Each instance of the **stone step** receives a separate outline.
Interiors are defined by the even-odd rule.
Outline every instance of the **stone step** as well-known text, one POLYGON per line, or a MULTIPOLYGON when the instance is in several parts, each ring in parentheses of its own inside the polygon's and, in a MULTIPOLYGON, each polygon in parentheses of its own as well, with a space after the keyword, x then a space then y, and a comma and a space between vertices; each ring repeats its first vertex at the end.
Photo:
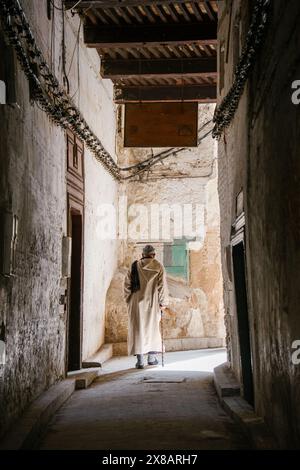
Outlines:
POLYGON ((71 395, 75 389, 75 380, 69 379, 54 385, 37 399, 32 404, 15 424, 10 432, 8 432, 0 444, 0 449, 3 450, 36 449, 40 438, 48 423, 53 415, 71 395))
POLYGON ((244 428, 252 442, 254 450, 274 450, 278 448, 275 440, 270 431, 267 427, 263 419, 255 414, 254 409, 241 397, 223 397, 222 404, 225 410, 236 422, 244 428))
POLYGON ((219 398, 233 396, 240 396, 240 386, 235 377, 232 371, 229 367, 227 363, 224 363, 214 369, 214 382, 216 390, 218 394, 219 398))
POLYGON ((104 362, 110 359, 113 355, 113 345, 109 343, 107 343, 102 346, 94 355, 84 361, 83 360, 82 367, 85 368, 101 367, 104 362))
POLYGON ((267 449, 276 449, 276 443, 274 438, 261 416, 256 415, 254 408, 240 395, 240 387, 232 371, 227 363, 224 363, 214 369, 214 383, 221 405, 224 409, 232 418, 236 422, 241 426, 248 435, 251 441, 253 448, 258 450, 267 449))
POLYGON ((98 367, 96 370, 86 371, 79 371, 69 372, 67 375, 69 379, 74 380, 75 380, 75 390, 79 390, 88 388, 95 379, 97 379, 100 373, 100 369, 98 367))

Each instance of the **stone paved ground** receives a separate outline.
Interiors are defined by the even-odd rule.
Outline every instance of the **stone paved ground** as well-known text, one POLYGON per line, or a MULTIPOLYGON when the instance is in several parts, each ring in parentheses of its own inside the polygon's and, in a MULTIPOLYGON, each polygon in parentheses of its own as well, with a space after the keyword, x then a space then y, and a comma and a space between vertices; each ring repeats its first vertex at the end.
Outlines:
POLYGON ((212 368, 227 359, 223 350, 173 352, 166 354, 166 366, 141 370, 133 369, 135 358, 114 358, 106 363, 103 369, 103 375, 88 389, 75 392, 54 417, 41 444, 40 449, 104 449, 135 450, 142 449, 151 450, 184 449, 207 450, 222 449, 249 449, 250 445, 240 428, 223 411, 218 402, 212 379, 212 368))

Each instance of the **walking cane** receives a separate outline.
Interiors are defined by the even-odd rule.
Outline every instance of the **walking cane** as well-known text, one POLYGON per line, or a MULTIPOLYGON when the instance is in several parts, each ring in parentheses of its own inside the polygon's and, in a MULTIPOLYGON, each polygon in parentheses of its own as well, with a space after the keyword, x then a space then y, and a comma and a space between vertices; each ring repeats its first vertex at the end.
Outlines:
POLYGON ((164 334, 163 329, 163 312, 161 309, 161 331, 162 347, 162 357, 161 355, 162 363, 162 367, 164 367, 164 339, 163 332, 164 334))

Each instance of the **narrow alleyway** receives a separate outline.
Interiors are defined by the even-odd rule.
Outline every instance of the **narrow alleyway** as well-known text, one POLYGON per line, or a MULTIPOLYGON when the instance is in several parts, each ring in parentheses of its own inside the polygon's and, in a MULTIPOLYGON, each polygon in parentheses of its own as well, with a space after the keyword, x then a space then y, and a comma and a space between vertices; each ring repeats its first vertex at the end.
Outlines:
POLYGON ((300 158, 300 0, 0 0, 0 217, 0 449, 155 450, 300 449, 300 158), (166 351, 166 367, 135 369, 135 357, 125 355, 166 351))
POLYGON ((190 351, 166 353, 166 367, 150 368, 138 371, 133 368, 134 357, 113 358, 104 365, 102 375, 89 389, 76 392, 54 417, 48 428, 47 434, 40 446, 41 449, 137 449, 209 449, 249 449, 250 444, 239 428, 220 407, 212 381, 212 368, 224 361, 226 353, 221 349, 215 350, 190 351))

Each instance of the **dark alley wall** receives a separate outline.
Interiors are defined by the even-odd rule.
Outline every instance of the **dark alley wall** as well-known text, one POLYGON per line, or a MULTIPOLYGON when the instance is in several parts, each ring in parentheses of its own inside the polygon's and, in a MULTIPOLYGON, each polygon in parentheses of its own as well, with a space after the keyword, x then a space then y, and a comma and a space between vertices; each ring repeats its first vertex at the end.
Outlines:
MULTIPOLYGON (((2 265, 0 272, 0 315, 1 339, 5 344, 5 363, 0 365, 0 436, 35 398, 50 386, 66 375, 68 299, 66 293, 68 286, 67 277, 62 275, 62 238, 69 234, 67 220, 71 197, 66 183, 67 169, 67 144, 66 133, 52 122, 32 97, 28 81, 14 53, 10 56, 14 61, 6 78, 0 65, 0 80, 5 80, 16 92, 8 94, 7 104, 0 104, 0 210, 1 222, 4 213, 10 213, 18 217, 18 237, 15 244, 15 266, 12 277, 3 276, 2 265)), ((89 148, 84 148, 83 164, 85 181, 84 208, 83 261, 80 267, 83 279, 82 297, 81 346, 81 359, 85 360, 97 351, 104 342, 104 319, 105 297, 117 263, 117 240, 101 240, 96 230, 101 214, 101 202, 116 206, 117 194, 117 183, 95 158, 89 148)), ((113 85, 99 77, 100 60, 96 51, 88 51, 83 43, 79 17, 66 13, 65 26, 66 69, 70 87, 69 94, 107 150, 115 158, 115 111, 113 101, 113 85)), ((53 8, 50 19, 47 14, 47 2, 23 0, 21 4, 36 40, 50 67, 63 87, 62 41, 62 12, 53 8)), ((9 56, 9 47, 0 39, 0 57, 9 56)), ((1 230, 1 250, 3 239, 3 224, 1 230)), ((10 247, 6 242, 5 250, 7 255, 10 247)))
POLYGON ((0 276, 0 322, 5 328, 6 361, 0 382, 1 390, 0 412, 1 432, 18 415, 21 410, 42 391, 64 374, 65 315, 63 310, 59 312, 60 281, 61 275, 61 242, 66 215, 65 198, 66 200, 64 153, 65 140, 63 132, 51 124, 47 116, 30 102, 29 86, 17 63, 15 63, 16 105, 1 105, 0 132, 0 205, 1 213, 10 212, 18 217, 18 235, 14 276, 7 278, 0 276))
MULTIPOLYGON (((272 2, 266 39, 239 104, 234 120, 221 138, 219 146, 219 191, 221 215, 222 261, 225 291, 224 296, 230 362, 238 377, 242 380, 241 362, 238 335, 235 293, 230 256, 232 228, 239 214, 241 202, 237 202, 237 195, 243 191, 243 207, 245 214, 245 232, 247 289, 254 386, 255 408, 272 429, 281 448, 300 447, 300 365, 292 363, 293 342, 300 339, 300 319, 299 315, 300 295, 300 193, 299 189, 300 175, 299 147, 300 143, 300 106, 292 103, 292 82, 300 79, 299 47, 300 43, 300 4, 298 0, 277 0, 272 2)), ((224 2, 224 7, 220 14, 219 35, 219 65, 225 79, 224 88, 219 84, 219 104, 230 88, 237 54, 243 46, 249 24, 250 2, 234 0, 230 12, 230 2, 224 2)))

